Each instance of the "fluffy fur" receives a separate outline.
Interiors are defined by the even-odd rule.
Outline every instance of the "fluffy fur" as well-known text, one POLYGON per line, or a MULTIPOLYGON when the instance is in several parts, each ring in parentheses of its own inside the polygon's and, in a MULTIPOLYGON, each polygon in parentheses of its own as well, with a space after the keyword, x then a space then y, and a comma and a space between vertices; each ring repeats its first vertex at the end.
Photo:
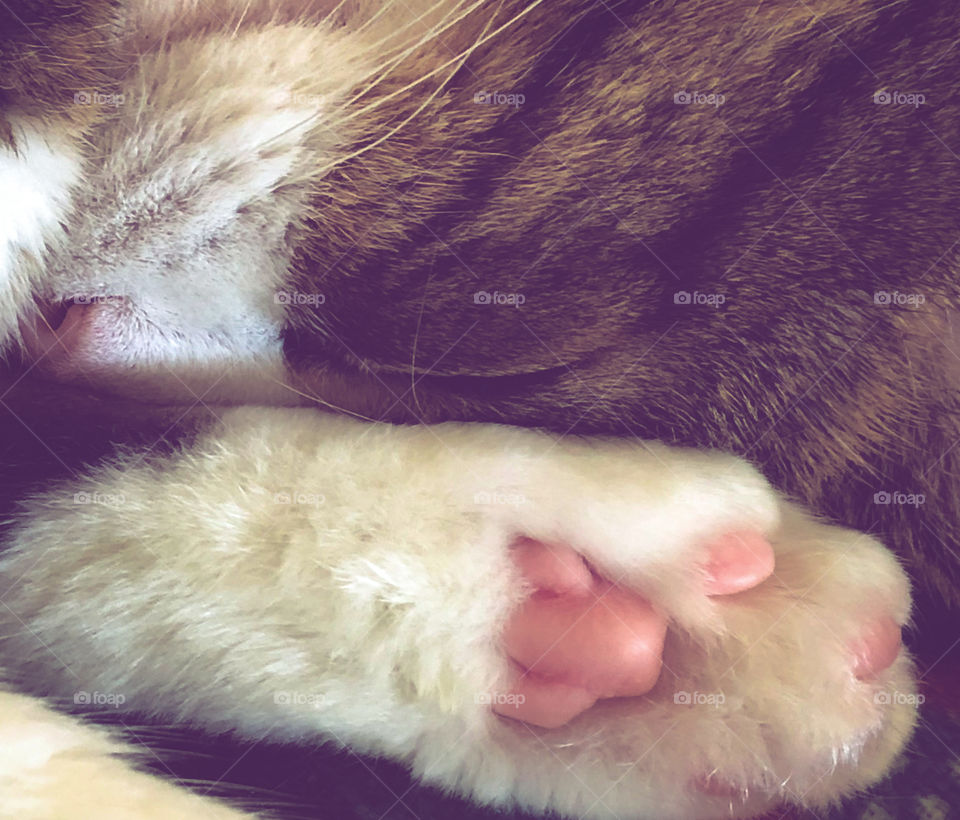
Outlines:
POLYGON ((60 820, 95 817, 105 820, 178 820, 197 817, 212 820, 252 820, 252 816, 183 790, 166 781, 143 774, 131 766, 133 749, 107 733, 52 710, 36 699, 5 691, 0 693, 0 755, 0 819, 60 820))
MULTIPOLYGON (((752 459, 778 490, 849 526, 883 534, 929 591, 956 602, 957 556, 928 544, 957 542, 955 313, 957 138, 955 14, 931 2, 770 2, 746 11, 740 2, 398 2, 13 0, 0 6, 0 342, 46 376, 159 402, 311 402, 382 420, 503 422, 718 447, 752 459), (42 344, 42 323, 69 303, 77 331, 69 344, 42 344), (912 111, 873 100, 896 77, 898 90, 921 91, 936 105, 912 111), (683 91, 723 93, 723 110, 676 104, 683 91), (924 495, 924 511, 871 500, 888 490, 924 495), (676 300, 689 292, 725 297, 723 310, 676 300), (878 304, 877 292, 925 296, 921 305, 878 304), (524 94, 522 106, 477 102, 484 93, 524 94), (481 293, 523 296, 523 305, 484 304, 481 293)), ((230 411, 197 442, 167 456, 149 455, 162 435, 32 495, 5 536, 0 648, 11 678, 37 695, 122 694, 127 708, 258 738, 331 739, 407 762, 421 777, 484 802, 585 816, 746 817, 777 799, 817 808, 880 778, 905 742, 916 716, 907 654, 872 683, 854 681, 843 653, 865 618, 881 610, 906 623, 909 586, 896 561, 873 538, 821 523, 779 497, 751 468, 729 456, 565 439, 493 427, 408 429, 368 426, 292 410, 230 411), (568 540, 604 572, 650 598, 671 620, 663 678, 647 699, 604 703, 563 729, 545 733, 498 721, 483 701, 505 674, 498 630, 527 592, 508 559, 514 534, 568 540), (704 537, 745 521, 771 534, 778 573, 764 586, 720 603, 703 596, 695 564, 704 537), (727 798, 704 797, 689 781, 702 777, 730 789, 727 798), (714 695, 712 703, 674 701, 677 693, 714 695)), ((185 796, 111 759, 112 741, 15 694, 0 695, 0 732, 36 726, 37 755, 0 755, 0 783, 40 817, 81 811, 45 786, 86 758, 82 788, 109 789, 111 779, 153 791, 157 816, 190 816, 185 796)), ((12 412, 20 436, 34 421, 12 412)))
POLYGON ((0 650, 39 691, 68 698, 80 691, 123 695, 125 708, 214 730, 235 730, 253 738, 326 739, 407 762, 419 777, 487 803, 585 817, 746 817, 781 799, 817 808, 877 779, 902 747, 915 721, 910 661, 903 656, 876 681, 857 682, 849 669, 848 646, 868 614, 887 611, 904 624, 910 610, 906 578, 891 555, 866 536, 826 526, 777 501, 758 474, 731 457, 612 442, 579 442, 497 427, 395 428, 296 411, 237 410, 188 450, 170 457, 119 461, 35 498, 0 567, 4 596, 0 650), (542 730, 503 722, 489 711, 490 697, 505 685, 507 668, 497 640, 507 616, 528 591, 508 555, 515 535, 573 544, 608 576, 641 591, 675 623, 657 688, 645 699, 606 702, 560 730, 542 730), (710 532, 757 527, 772 537, 779 563, 774 581, 720 605, 698 592, 697 549, 710 532), (699 776, 732 786, 734 798, 697 797, 689 785, 699 776), (831 693, 813 715, 807 705, 811 691, 831 693), (77 491, 93 501, 78 506, 77 491))
POLYGON ((65 217, 73 188, 80 179, 81 163, 80 152, 72 142, 53 130, 27 119, 6 122, 13 143, 0 146, 0 190, 4 191, 0 203, 0 286, 3 290, 3 298, 0 302, 0 348, 8 347, 11 338, 19 335, 18 320, 32 310, 36 291, 40 287, 43 255, 62 238, 61 222, 65 217))

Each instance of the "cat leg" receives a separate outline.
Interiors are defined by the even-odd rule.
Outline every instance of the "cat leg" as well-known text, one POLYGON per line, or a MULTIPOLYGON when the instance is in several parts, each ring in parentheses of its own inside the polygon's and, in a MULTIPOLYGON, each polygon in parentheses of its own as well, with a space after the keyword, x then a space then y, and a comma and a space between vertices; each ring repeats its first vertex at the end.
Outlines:
POLYGON ((75 718, 55 711, 39 700, 7 691, 0 692, 0 820, 87 820, 94 817, 104 820, 182 820, 189 818, 204 820, 253 820, 254 815, 235 810, 218 801, 202 797, 132 767, 128 761, 134 751, 102 729, 86 725, 75 718))
MULTIPOLYGON (((247 409, 225 412, 222 425, 179 456, 142 460, 134 456, 32 501, 0 569, 8 607, 31 631, 3 629, 2 652, 46 692, 69 696, 77 687, 123 693, 127 708, 259 738, 332 740, 406 762, 419 777, 486 803, 586 817, 695 818, 749 816, 780 801, 820 807, 881 777, 907 739, 916 714, 911 668, 895 637, 910 607, 906 578, 891 555, 868 537, 815 522, 781 502, 753 468, 728 456, 617 441, 555 440, 535 432, 488 426, 390 427, 303 411, 247 409), (589 647, 617 624, 604 610, 609 602, 628 625, 614 646, 627 645, 634 618, 663 618, 663 669, 643 681, 587 681, 598 698, 543 726, 502 716, 521 702, 517 669, 576 686, 599 660, 589 647), (549 618, 536 614, 535 599, 557 591, 565 585, 598 599, 582 616, 596 622, 562 651, 575 662, 547 669, 520 644, 549 618), (717 595, 750 561, 722 561, 745 546, 768 579, 736 594, 717 595), (546 548, 562 567, 542 559, 546 548)), ((655 630, 644 629, 647 658, 658 658, 655 630)))

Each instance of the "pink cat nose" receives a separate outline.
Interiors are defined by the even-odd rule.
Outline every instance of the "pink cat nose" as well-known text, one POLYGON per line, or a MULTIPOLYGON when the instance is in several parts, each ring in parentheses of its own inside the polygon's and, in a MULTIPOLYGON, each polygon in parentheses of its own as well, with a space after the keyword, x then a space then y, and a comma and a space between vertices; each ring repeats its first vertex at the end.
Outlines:
POLYGON ((898 656, 901 646, 901 629, 889 616, 881 616, 868 621, 859 638, 852 646, 854 654, 854 662, 853 671, 857 678, 866 679, 879 673, 888 668, 898 656))

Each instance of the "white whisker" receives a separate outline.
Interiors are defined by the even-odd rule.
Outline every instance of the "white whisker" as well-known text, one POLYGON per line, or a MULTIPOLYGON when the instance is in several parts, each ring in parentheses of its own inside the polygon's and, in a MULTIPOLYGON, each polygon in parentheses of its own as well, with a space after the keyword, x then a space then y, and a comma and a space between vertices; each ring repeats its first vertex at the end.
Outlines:
MULTIPOLYGON (((360 80, 361 82, 381 72, 378 76, 369 84, 348 101, 348 105, 352 104, 375 88, 385 77, 389 75, 391 70, 413 53, 431 40, 435 39, 486 2, 486 0, 475 0, 467 10, 444 26, 444 22, 468 0, 457 0, 456 4, 443 16, 437 25, 421 38, 407 47, 402 51, 384 61, 360 80)), ((367 51, 374 51, 396 37, 400 33, 420 21, 426 14, 413 18, 410 22, 396 30, 386 37, 367 46, 367 51)))
POLYGON ((423 103, 400 123, 375 141, 353 152, 343 155, 327 165, 313 171, 314 175, 321 175, 347 161, 355 158, 380 145, 394 135, 426 108, 444 89, 447 84, 475 50, 514 24, 545 1, 535 0, 531 4, 505 23, 488 33, 489 23, 480 36, 471 46, 436 68, 400 89, 346 117, 338 120, 338 124, 348 121, 371 111, 395 97, 408 91, 453 64, 453 69, 423 103))

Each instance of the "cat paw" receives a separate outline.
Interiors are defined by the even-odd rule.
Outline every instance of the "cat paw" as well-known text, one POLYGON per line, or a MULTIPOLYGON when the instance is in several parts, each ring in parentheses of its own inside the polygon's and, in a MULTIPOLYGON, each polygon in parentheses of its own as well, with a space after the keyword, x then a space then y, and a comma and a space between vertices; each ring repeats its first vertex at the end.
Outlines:
MULTIPOLYGON (((646 599, 594 573, 584 558, 566 545, 546 544, 522 538, 512 547, 512 558, 532 590, 528 598, 511 615, 502 638, 511 667, 510 688, 494 699, 493 710, 505 717, 547 728, 560 727, 602 699, 645 695, 654 686, 660 674, 667 621, 646 599)), ((774 571, 774 553, 769 541, 757 533, 729 533, 713 540, 707 547, 708 593, 723 595, 745 591, 766 580, 774 571)), ((867 679, 890 667, 901 650, 900 625, 887 613, 878 613, 864 622, 859 636, 850 644, 850 666, 857 679, 867 679)))
MULTIPOLYGON (((651 689, 659 676, 667 621, 648 601, 630 590, 598 575, 581 555, 565 544, 546 544, 521 537, 511 550, 512 558, 531 590, 529 597, 511 615, 502 638, 511 666, 511 686, 495 700, 494 710, 504 716, 548 728, 562 725, 601 699, 643 695, 651 689)), ((766 579, 774 570, 774 553, 768 541, 757 532, 732 532, 713 539, 706 547, 706 592, 712 595, 731 594, 751 588, 766 579)), ((875 641, 861 650, 864 667, 875 662, 875 641)))
POLYGON ((489 800, 505 777, 516 800, 532 810, 552 809, 568 816, 688 818, 750 817, 782 803, 820 809, 877 780, 888 768, 913 729, 917 701, 910 662, 900 645, 900 629, 908 617, 909 595, 905 577, 891 554, 869 537, 821 523, 784 504, 780 525, 765 537, 754 532, 722 535, 705 547, 722 558, 710 574, 722 626, 705 634, 660 617, 651 604, 625 584, 599 575, 587 559, 569 547, 521 540, 513 549, 513 559, 531 591, 509 619, 502 638, 510 667, 509 685, 492 699, 498 722, 485 753, 506 763, 498 770, 487 757, 484 769, 496 777, 474 783, 477 795, 489 800))
POLYGON ((780 499, 754 468, 729 456, 619 441, 579 441, 490 426, 390 427, 300 411, 226 411, 219 426, 170 458, 106 465, 77 484, 32 498, 0 564, 0 649, 43 693, 69 696, 78 688, 123 694, 128 709, 258 738, 335 742, 404 761, 422 779, 484 803, 583 818, 657 818, 661 820, 749 817, 779 802, 819 809, 880 779, 902 749, 917 718, 913 671, 897 634, 909 617, 909 582, 892 554, 866 535, 820 523, 780 499), (77 505, 80 491, 123 503, 77 505), (70 589, 72 595, 51 600, 50 589, 70 589))

